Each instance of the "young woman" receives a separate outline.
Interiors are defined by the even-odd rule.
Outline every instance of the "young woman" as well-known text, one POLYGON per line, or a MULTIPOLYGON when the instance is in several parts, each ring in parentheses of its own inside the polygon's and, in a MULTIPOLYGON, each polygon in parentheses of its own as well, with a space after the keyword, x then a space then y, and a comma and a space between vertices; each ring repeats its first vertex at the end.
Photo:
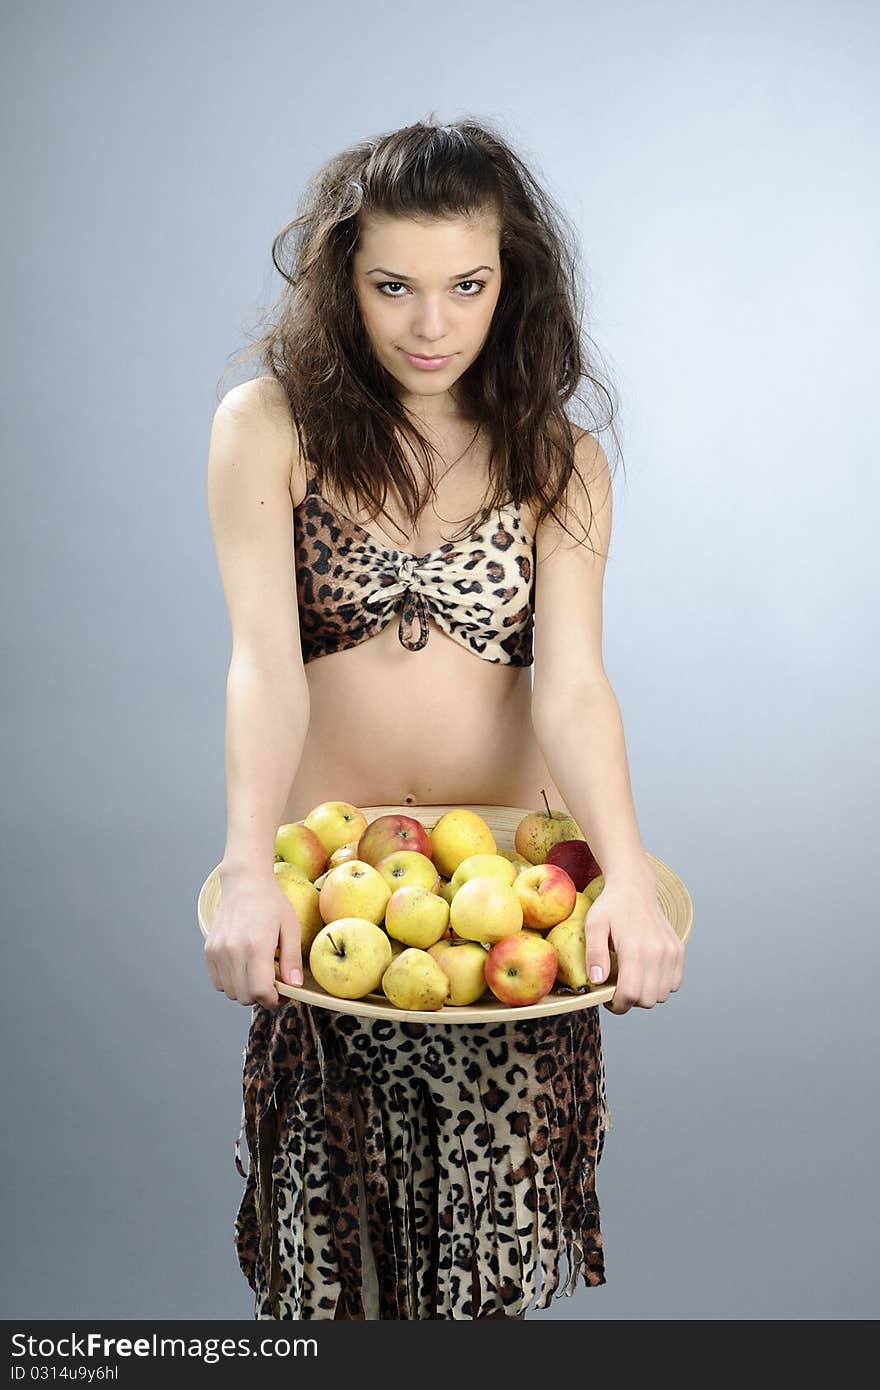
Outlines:
POLYGON ((523 1318, 527 1307, 606 1279, 595 1179, 608 1122, 598 1007, 500 1024, 439 1025, 367 1019, 278 996, 274 953, 282 981, 302 983, 299 922, 273 871, 276 828, 328 800, 418 808, 494 804, 566 810, 578 822, 604 873, 605 886, 587 916, 590 978, 605 980, 615 950, 619 975, 611 1012, 655 1006, 681 985, 684 948, 662 912, 634 813, 619 706, 602 665, 602 588, 611 527, 611 469, 595 434, 574 425, 563 410, 584 380, 596 384, 579 338, 575 260, 553 202, 498 131, 472 119, 441 127, 422 123, 363 142, 331 159, 311 182, 302 214, 275 238, 275 264, 287 232, 297 231, 295 257, 273 322, 258 344, 265 373, 226 392, 215 414, 209 452, 209 510, 234 640, 227 684, 227 839, 220 869, 223 897, 204 952, 214 986, 253 1011, 244 1056, 242 1125, 235 1159, 246 1186, 234 1228, 239 1263, 255 1293, 257 1318, 523 1318), (247 1175, 240 1162, 242 1133, 250 1155, 247 1175))

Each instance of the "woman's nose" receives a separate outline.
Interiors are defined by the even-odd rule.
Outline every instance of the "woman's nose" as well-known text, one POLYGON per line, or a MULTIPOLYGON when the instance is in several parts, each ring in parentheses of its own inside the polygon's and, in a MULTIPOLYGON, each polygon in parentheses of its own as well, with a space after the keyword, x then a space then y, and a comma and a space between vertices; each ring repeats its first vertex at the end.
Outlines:
POLYGON ((441 340, 446 336, 445 314, 442 306, 436 303, 427 302, 420 306, 415 314, 413 322, 413 334, 432 343, 441 340))

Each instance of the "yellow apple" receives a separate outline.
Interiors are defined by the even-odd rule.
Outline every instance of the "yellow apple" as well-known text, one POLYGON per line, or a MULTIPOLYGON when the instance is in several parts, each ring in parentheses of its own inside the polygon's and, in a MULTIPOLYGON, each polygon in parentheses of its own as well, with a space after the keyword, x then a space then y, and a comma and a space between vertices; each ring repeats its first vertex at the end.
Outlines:
POLYGON ((455 870, 450 881, 454 893, 465 881, 478 876, 496 876, 504 883, 511 884, 517 875, 517 869, 509 860, 498 854, 477 853, 469 856, 461 862, 455 870))
POLYGON ((366 829, 368 824, 367 818, 357 806, 344 801, 325 801, 312 808, 302 822, 316 833, 328 856, 332 856, 335 851, 353 840, 357 841, 366 829))
POLYGON ((450 906, 450 922, 455 935, 469 940, 481 942, 496 942, 506 935, 520 930, 523 925, 523 908, 514 886, 506 884, 496 877, 477 877, 467 880, 456 892, 450 906))
POLYGON ((517 852, 533 865, 545 862, 547 853, 553 844, 563 840, 584 838, 578 825, 568 812, 557 809, 549 812, 533 811, 522 818, 515 829, 514 847, 517 852))
POLYGON ((314 881, 327 867, 327 853, 321 841, 313 830, 302 822, 284 823, 276 829, 275 848, 276 862, 286 862, 295 865, 309 881, 314 881))
POLYGON ((390 895, 390 890, 384 878, 373 866, 355 858, 337 866, 327 873, 320 890, 319 905, 324 922, 329 923, 339 918, 351 916, 365 918, 376 924, 381 923, 390 895))
POLYGON ((581 989, 589 984, 586 963, 586 936, 585 921, 583 917, 572 916, 553 927, 548 933, 546 939, 556 950, 558 958, 557 978, 559 982, 575 989, 581 989))
POLYGON ((464 807, 458 807, 441 815, 431 831, 432 858, 442 876, 451 878, 462 861, 472 854, 483 853, 494 855, 497 851, 497 845, 491 828, 480 815, 464 807))
POLYGON ((414 947, 407 947, 391 961, 381 978, 381 987, 386 996, 395 1007, 405 1010, 429 1011, 441 1008, 446 997, 448 986, 448 978, 438 962, 425 950, 414 947))
POLYGON ((385 927, 389 937, 403 942, 410 946, 425 949, 444 937, 449 924, 450 906, 441 896, 417 884, 408 884, 395 889, 391 894, 385 910, 385 927))
POLYGON ((430 858, 418 851, 410 850, 396 850, 376 861, 374 868, 384 877, 392 893, 401 886, 416 885, 436 893, 440 883, 440 878, 435 865, 430 858))
POLYGON ((355 916, 346 916, 327 924, 317 933, 310 951, 309 968, 316 982, 334 997, 356 999, 378 989, 383 974, 393 959, 391 944, 385 932, 371 920, 355 916))
POLYGON ((552 988, 557 975, 558 961, 556 950, 547 938, 520 931, 494 943, 488 952, 485 964, 486 980, 493 994, 506 1005, 519 1006, 534 1004, 545 997, 552 988))
POLYGON ((513 888, 522 905, 524 925, 546 931, 572 914, 577 897, 577 891, 571 878, 565 870, 553 864, 540 863, 520 872, 514 880, 513 888))
POLYGON ((452 887, 451 879, 441 878, 440 885, 437 891, 438 895, 443 897, 450 905, 455 891, 452 887))
POLYGON ((441 940, 429 948, 429 953, 437 960, 449 981, 445 1003, 456 1005, 468 1005, 475 1002, 486 993, 487 989, 484 967, 488 952, 486 947, 476 942, 466 941, 456 944, 441 940))
POLYGON ((294 866, 283 861, 275 865, 275 874, 284 892, 294 909, 301 928, 301 952, 303 963, 307 961, 308 954, 315 937, 324 924, 319 907, 319 890, 296 870, 294 866))

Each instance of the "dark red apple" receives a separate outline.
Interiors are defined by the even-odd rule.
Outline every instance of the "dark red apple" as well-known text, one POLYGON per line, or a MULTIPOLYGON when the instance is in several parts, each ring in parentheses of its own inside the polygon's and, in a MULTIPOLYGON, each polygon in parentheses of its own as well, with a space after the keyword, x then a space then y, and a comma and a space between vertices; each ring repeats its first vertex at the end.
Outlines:
POLYGON ((546 862, 563 868, 573 881, 578 892, 582 891, 590 881, 603 872, 586 841, 582 839, 569 839, 555 843, 547 853, 546 862))

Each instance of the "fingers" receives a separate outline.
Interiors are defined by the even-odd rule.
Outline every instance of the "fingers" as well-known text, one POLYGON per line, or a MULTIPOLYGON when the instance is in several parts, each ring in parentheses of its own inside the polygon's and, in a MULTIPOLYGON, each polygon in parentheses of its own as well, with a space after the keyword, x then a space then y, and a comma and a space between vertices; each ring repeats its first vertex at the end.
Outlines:
POLYGON ((615 1014, 624 1014, 633 1007, 650 1008, 667 1000, 670 994, 680 987, 684 967, 685 947, 671 928, 668 938, 646 944, 624 943, 623 955, 618 961, 618 978, 613 998, 605 1003, 606 1009, 615 1014))
POLYGON ((267 961, 260 955, 254 954, 252 950, 244 959, 245 983, 244 991, 237 994, 241 1003, 258 1003, 273 1010, 287 1001, 277 988, 278 978, 291 985, 303 985, 301 938, 301 925, 295 913, 282 918, 279 931, 279 943, 271 961, 267 961), (276 960, 278 969, 276 978, 276 960))
POLYGON ((289 985, 300 986, 303 982, 303 970, 301 944, 301 929, 298 921, 290 924, 282 923, 280 938, 279 974, 281 979, 289 985))
POLYGON ((205 944, 206 963, 215 988, 225 993, 230 1000, 249 1006, 257 1004, 275 1009, 282 1000, 279 982, 302 984, 301 924, 276 875, 241 874, 230 878, 228 894, 224 883, 223 897, 205 944))
POLYGON ((633 995, 631 991, 624 991, 621 986, 619 979, 612 998, 603 1005, 610 1012, 616 1014, 626 1014, 637 1001, 637 996, 633 995))
POLYGON ((585 920, 586 948, 586 961, 588 978, 592 984, 598 984, 607 979, 610 971, 609 926, 607 920, 590 921, 589 912, 585 920))
POLYGON ((272 1008, 280 1005, 281 997, 275 985, 274 959, 269 962, 248 952, 242 947, 220 950, 215 943, 212 951, 208 950, 209 941, 205 949, 206 962, 214 987, 225 994, 232 1001, 249 1007, 256 1003, 272 1008))
POLYGON ((227 958, 219 949, 213 937, 209 937, 205 944, 205 957, 208 970, 215 988, 220 992, 225 992, 230 999, 236 999, 235 993, 230 990, 232 978, 227 958))
POLYGON ((685 945, 680 938, 676 938, 676 954, 675 963, 673 969, 673 982, 670 988, 670 992, 676 992, 681 986, 683 977, 686 955, 685 945))
POLYGON ((665 1002, 669 995, 680 987, 684 970, 685 948, 684 944, 671 927, 668 936, 661 950, 655 971, 654 988, 658 1002, 665 1002))
POLYGON ((214 986, 219 991, 223 991, 224 987, 219 972, 218 967, 214 960, 213 956, 209 950, 211 944, 210 937, 205 939, 204 948, 204 954, 209 975, 214 986))
POLYGON ((246 983, 243 995, 239 997, 239 1002, 251 1004, 255 1003, 271 1009, 277 1008, 283 1000, 276 987, 274 959, 270 962, 251 956, 245 963, 246 983))

